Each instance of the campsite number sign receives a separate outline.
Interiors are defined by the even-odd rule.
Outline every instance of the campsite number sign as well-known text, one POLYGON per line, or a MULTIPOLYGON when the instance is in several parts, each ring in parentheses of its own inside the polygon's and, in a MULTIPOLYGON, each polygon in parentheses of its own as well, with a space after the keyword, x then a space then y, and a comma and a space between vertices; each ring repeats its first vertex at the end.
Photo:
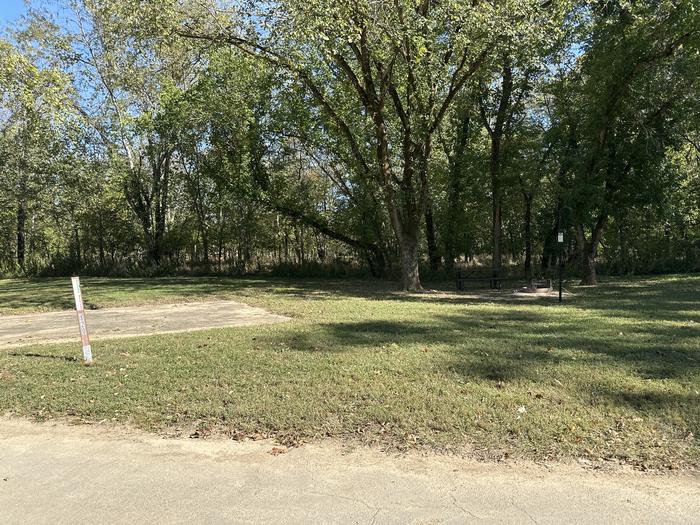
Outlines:
POLYGON ((72 284, 80 332, 82 344, 83 355, 85 363, 92 363, 92 352, 86 322, 79 277, 71 277, 72 284))

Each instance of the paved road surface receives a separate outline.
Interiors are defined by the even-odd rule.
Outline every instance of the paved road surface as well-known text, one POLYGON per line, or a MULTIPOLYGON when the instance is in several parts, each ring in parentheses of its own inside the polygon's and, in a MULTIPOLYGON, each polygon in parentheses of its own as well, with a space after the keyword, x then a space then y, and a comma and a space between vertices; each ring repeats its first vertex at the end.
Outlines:
POLYGON ((174 440, 100 427, 73 427, 0 419, 0 520, 3 524, 148 523, 266 523, 305 524, 332 523, 384 524, 485 523, 628 523, 632 524, 700 523, 700 477, 691 474, 666 476, 626 472, 616 474, 597 472, 570 465, 543 467, 528 463, 490 464, 431 456, 390 456, 370 449, 344 453, 339 444, 308 445, 281 455, 271 455, 273 443, 202 440, 174 440))

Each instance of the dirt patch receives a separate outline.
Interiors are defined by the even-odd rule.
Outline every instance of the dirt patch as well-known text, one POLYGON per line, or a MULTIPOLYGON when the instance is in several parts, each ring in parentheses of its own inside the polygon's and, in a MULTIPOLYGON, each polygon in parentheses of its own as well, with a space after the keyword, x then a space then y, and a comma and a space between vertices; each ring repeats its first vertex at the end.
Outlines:
MULTIPOLYGON (((85 312, 91 340, 111 339, 165 333, 173 333, 223 327, 256 325, 288 321, 288 317, 273 314, 263 309, 232 301, 212 301, 176 304, 113 308, 85 312)), ((80 341, 75 311, 62 311, 11 316, 0 316, 0 349, 17 347, 52 342, 80 341)))

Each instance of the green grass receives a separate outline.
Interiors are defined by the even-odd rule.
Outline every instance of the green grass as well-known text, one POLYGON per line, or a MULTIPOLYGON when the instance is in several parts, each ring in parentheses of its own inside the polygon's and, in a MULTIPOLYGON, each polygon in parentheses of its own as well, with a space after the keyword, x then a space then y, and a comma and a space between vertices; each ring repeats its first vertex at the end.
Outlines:
MULTIPOLYGON (((114 421, 153 431, 188 435, 193 429, 239 435, 264 434, 289 443, 332 436, 390 447, 450 450, 487 458, 515 457, 537 459, 602 458, 655 468, 700 468, 700 276, 677 276, 612 282, 594 288, 574 288, 575 297, 562 306, 546 299, 533 302, 466 298, 450 294, 416 296, 393 293, 393 285, 376 282, 302 281, 243 279, 84 279, 84 297, 92 307, 231 297, 295 318, 290 323, 95 342, 96 365, 87 368, 70 359, 80 354, 76 343, 0 350, 0 411, 38 418, 68 417, 86 421, 114 421)), ((0 280, 0 314, 10 314, 71 307, 70 283, 65 280, 0 280)))

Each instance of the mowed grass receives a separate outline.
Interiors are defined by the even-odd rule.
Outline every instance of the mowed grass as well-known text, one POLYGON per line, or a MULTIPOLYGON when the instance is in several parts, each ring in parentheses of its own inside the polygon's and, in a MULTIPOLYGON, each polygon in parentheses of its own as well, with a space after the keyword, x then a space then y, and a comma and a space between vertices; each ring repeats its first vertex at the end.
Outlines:
MULTIPOLYGON (((395 285, 380 282, 294 281, 254 279, 84 279, 84 297, 91 307, 231 297, 294 318, 289 323, 94 342, 95 366, 87 367, 72 359, 81 354, 77 343, 0 350, 0 412, 45 419, 67 417, 88 422, 111 421, 168 434, 222 433, 239 438, 259 434, 291 444, 330 436, 389 447, 447 450, 487 458, 568 459, 572 458, 605 459, 651 468, 700 468, 700 275, 611 281, 596 288, 571 288, 576 295, 561 306, 550 299, 530 301, 459 296, 453 293, 408 295, 395 292, 395 285)), ((0 280, 0 315, 71 307, 70 282, 63 280, 0 280)))

